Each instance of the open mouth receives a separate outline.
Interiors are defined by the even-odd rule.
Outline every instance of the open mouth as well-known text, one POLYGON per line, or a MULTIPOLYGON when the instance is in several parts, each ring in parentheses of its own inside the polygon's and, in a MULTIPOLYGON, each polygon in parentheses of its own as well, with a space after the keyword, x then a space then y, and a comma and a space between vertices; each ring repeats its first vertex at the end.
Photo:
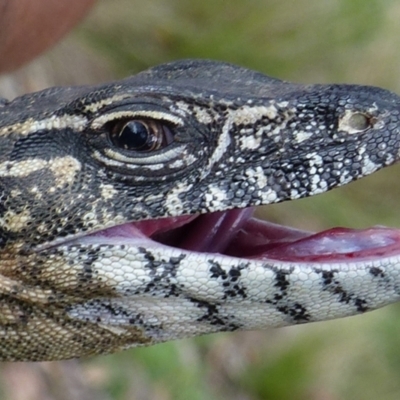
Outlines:
POLYGON ((157 245, 164 245, 185 250, 190 252, 213 253, 249 260, 276 260, 288 262, 308 262, 325 263, 362 261, 378 258, 385 258, 400 253, 400 230, 383 227, 376 227, 360 230, 345 228, 335 228, 316 233, 299 230, 256 219, 253 215, 254 208, 248 208, 207 214, 165 218, 128 223, 93 233, 90 237, 100 239, 102 243, 123 243, 157 245))

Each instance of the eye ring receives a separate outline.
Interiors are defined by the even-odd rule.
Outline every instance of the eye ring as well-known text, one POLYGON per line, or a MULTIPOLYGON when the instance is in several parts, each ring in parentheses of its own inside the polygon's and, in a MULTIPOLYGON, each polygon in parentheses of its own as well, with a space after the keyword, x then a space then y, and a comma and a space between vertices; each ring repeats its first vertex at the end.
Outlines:
POLYGON ((114 123, 109 132, 109 138, 114 147, 122 150, 142 153, 151 152, 163 149, 173 142, 174 136, 171 130, 166 124, 161 121, 146 119, 125 119, 114 123))

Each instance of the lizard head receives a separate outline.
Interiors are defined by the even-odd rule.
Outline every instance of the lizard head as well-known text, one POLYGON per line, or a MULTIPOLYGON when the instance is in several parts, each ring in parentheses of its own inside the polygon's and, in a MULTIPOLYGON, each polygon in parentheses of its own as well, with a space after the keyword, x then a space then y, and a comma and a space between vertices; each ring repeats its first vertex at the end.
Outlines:
MULTIPOLYGON (((40 309, 40 319, 63 321, 63 329, 74 332, 73 323, 88 330, 89 340, 67 338, 66 350, 60 353, 39 344, 30 359, 61 358, 106 351, 201 333, 306 322, 364 311, 382 304, 375 303, 377 288, 368 296, 347 295, 348 289, 334 284, 334 276, 342 276, 351 260, 357 271, 367 271, 369 281, 383 272, 378 265, 400 254, 400 234, 395 229, 377 228, 361 231, 339 229, 313 234, 256 220, 251 216, 254 207, 318 194, 358 179, 396 162, 399 157, 399 97, 388 91, 372 87, 352 85, 300 85, 282 81, 233 65, 209 61, 180 61, 151 69, 128 79, 96 87, 56 88, 24 96, 0 105, 0 184, 2 199, 0 205, 1 275, 11 280, 8 298, 18 298, 19 311, 31 329, 38 329, 27 311, 25 296, 40 309), (313 299, 306 296, 304 286, 313 291, 324 290, 330 295, 325 306, 313 306, 313 299), (304 282, 300 299, 294 300, 287 287, 300 285, 304 282), (238 299, 248 303, 248 309, 238 312, 229 308, 238 299), (332 301, 337 301, 339 311, 332 312, 332 301), (112 343, 99 348, 102 339, 112 343), (336 266, 341 263, 348 265, 342 270, 336 266)), ((39 334, 41 341, 52 336, 47 331, 39 334)))

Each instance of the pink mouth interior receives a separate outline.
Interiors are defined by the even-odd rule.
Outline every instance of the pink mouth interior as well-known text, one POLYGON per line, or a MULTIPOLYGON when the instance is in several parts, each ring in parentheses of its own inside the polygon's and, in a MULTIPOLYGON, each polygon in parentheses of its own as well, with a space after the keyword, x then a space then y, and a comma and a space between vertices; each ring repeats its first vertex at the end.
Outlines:
POLYGON ((400 253, 400 230, 383 227, 376 227, 360 230, 345 228, 335 228, 318 233, 307 232, 255 219, 252 215, 254 210, 250 209, 233 210, 200 215, 175 217, 129 223, 104 230, 90 236, 99 237, 133 239, 141 238, 169 246, 195 252, 219 253, 224 255, 249 259, 266 260, 270 259, 286 261, 309 262, 331 262, 344 260, 353 261, 364 259, 388 257, 400 253))

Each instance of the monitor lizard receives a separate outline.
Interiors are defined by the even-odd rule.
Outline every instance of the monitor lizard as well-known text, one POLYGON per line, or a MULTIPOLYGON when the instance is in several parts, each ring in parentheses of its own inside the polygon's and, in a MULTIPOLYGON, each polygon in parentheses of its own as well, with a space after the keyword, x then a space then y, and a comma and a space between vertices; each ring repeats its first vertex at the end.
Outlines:
POLYGON ((366 176, 399 160, 400 97, 386 90, 368 86, 329 84, 304 85, 285 82, 232 64, 203 60, 185 60, 158 66, 123 80, 93 87, 57 87, 19 97, 11 101, 0 99, 0 360, 56 360, 113 352, 127 348, 213 332, 258 329, 317 321, 361 313, 400 300, 400 230, 380 227, 357 231, 339 228, 315 234, 255 220, 252 216, 254 207, 318 194, 366 176))

